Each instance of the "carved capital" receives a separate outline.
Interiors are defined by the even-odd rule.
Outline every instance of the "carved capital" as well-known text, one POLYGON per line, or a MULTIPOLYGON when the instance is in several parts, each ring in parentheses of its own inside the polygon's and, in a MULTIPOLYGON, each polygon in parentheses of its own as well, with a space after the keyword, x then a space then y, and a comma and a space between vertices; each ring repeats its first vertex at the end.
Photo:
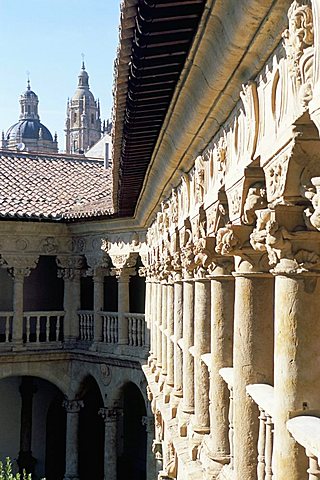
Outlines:
POLYGON ((111 276, 115 276, 118 280, 119 281, 129 282, 130 276, 135 276, 136 274, 136 269, 134 268, 123 267, 121 268, 112 268, 110 272, 111 274, 111 276))
POLYGON ((83 409, 84 405, 84 402, 81 400, 67 400, 67 399, 63 401, 62 405, 66 410, 66 412, 70 414, 75 413, 79 413, 82 407, 83 409))
POLYGON ((147 434, 148 433, 154 433, 155 422, 154 421, 154 417, 143 416, 142 419, 142 425, 145 426, 147 434))
POLYGON ((84 269, 84 260, 83 256, 58 255, 56 258, 56 262, 58 267, 58 277, 67 280, 79 280, 83 269, 84 269))
POLYGON ((2 255, 2 259, 3 265, 7 267, 10 275, 15 279, 26 277, 30 275, 32 269, 36 268, 39 259, 39 255, 32 255, 20 256, 14 255, 6 254, 2 255))
POLYGON ((219 229, 216 236, 216 244, 215 251, 220 255, 234 255, 237 250, 241 247, 241 242, 234 230, 234 225, 228 224, 224 227, 219 229))
POLYGON ((110 252, 110 257, 114 266, 115 270, 116 269, 130 268, 135 267, 138 255, 138 253, 134 252, 123 252, 125 253, 111 254, 110 252))
POLYGON ((105 424, 112 423, 116 422, 120 414, 120 409, 116 408, 108 408, 104 407, 99 409, 98 413, 103 419, 105 423, 105 424))

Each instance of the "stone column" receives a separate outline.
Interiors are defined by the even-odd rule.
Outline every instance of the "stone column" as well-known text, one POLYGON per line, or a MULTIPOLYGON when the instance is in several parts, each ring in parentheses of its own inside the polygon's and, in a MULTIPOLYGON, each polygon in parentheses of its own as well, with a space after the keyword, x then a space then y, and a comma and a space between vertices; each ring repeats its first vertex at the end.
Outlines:
POLYGON ((174 337, 175 341, 174 346, 174 395, 178 397, 182 397, 183 391, 183 356, 181 347, 178 345, 178 341, 182 339, 183 335, 183 286, 181 278, 181 272, 175 274, 174 291, 174 337))
POLYGON ((152 287, 152 298, 150 304, 151 302, 151 320, 150 318, 152 336, 151 339, 152 349, 152 353, 153 365, 156 365, 158 356, 157 349, 157 301, 158 289, 158 285, 156 282, 155 278, 153 278, 152 287))
POLYGON ((8 271, 14 281, 13 290, 13 313, 12 336, 13 349, 20 349, 23 344, 23 318, 24 308, 23 303, 24 281, 30 274, 32 269, 36 267, 39 257, 28 255, 19 257, 19 256, 7 254, 9 255, 2 256, 8 266, 8 271))
POLYGON ((257 443, 258 439, 259 413, 258 408, 246 394, 246 386, 255 383, 267 383, 272 384, 273 378, 273 279, 271 275, 258 272, 254 273, 254 266, 260 263, 255 260, 251 263, 242 260, 237 257, 239 266, 235 275, 234 344, 233 352, 234 372, 234 469, 239 479, 257 479, 257 443))
POLYGON ((232 264, 222 260, 219 264, 215 264, 210 276, 211 280, 211 357, 210 380, 210 436, 208 442, 210 457, 219 464, 218 468, 229 461, 230 454, 229 441, 229 422, 228 417, 229 389, 219 373, 220 368, 233 366, 232 356, 233 340, 233 321, 234 299, 234 279, 230 272, 232 264))
POLYGON ((102 408, 98 411, 104 420, 105 424, 105 430, 104 453, 104 480, 117 480, 117 421, 119 412, 118 409, 112 408, 102 408))
POLYGON ((167 375, 167 319, 167 281, 163 280, 161 283, 161 297, 162 301, 161 314, 161 329, 160 329, 162 341, 162 366, 161 375, 167 375))
POLYGON ((203 278, 195 278, 194 305, 194 348, 195 352, 194 359, 194 380, 195 402, 195 417, 193 426, 193 430, 198 433, 203 434, 209 433, 210 426, 209 415, 209 375, 208 368, 201 358, 202 355, 210 352, 210 280, 203 278))
POLYGON ((21 416, 20 439, 20 449, 17 461, 21 474, 24 470, 28 473, 33 474, 36 460, 32 455, 32 418, 33 396, 36 391, 33 381, 33 377, 22 377, 20 389, 21 399, 21 416))
MULTIPOLYGON (((297 448, 297 444, 286 428, 286 420, 300 414, 307 415, 319 409, 319 388, 320 366, 319 339, 320 335, 319 312, 320 286, 319 273, 306 272, 301 274, 287 273, 277 273, 275 280, 275 331, 274 374, 275 407, 273 416, 274 426, 273 464, 274 476, 277 480, 299 480, 306 477, 307 461, 304 450, 297 448)), ((305 252, 305 258, 312 258, 311 252, 305 252)))
POLYGON ((162 286, 160 282, 157 285, 157 323, 156 321, 157 327, 157 365, 158 369, 162 369, 162 336, 161 332, 162 320, 162 286))
POLYGON ((169 277, 167 287, 167 377, 166 382, 168 387, 173 387, 174 383, 174 345, 173 341, 174 329, 174 288, 173 283, 171 278, 169 277))
POLYGON ((58 256, 57 259, 57 263, 59 268, 58 275, 64 279, 64 309, 65 313, 64 318, 64 339, 66 343, 75 343, 79 337, 79 324, 78 311, 80 308, 80 286, 81 270, 83 267, 83 257, 79 256, 72 257, 58 256))
POLYGON ((14 268, 10 271, 14 280, 13 293, 13 313, 12 336, 12 341, 15 348, 21 347, 23 343, 23 298, 24 280, 25 276, 29 274, 31 270, 25 269, 14 268))
POLYGON ((78 465, 78 441, 79 419, 79 414, 80 410, 84 405, 83 401, 79 400, 65 400, 63 403, 67 413, 66 438, 66 470, 64 480, 79 480, 78 465))
POLYGON ((194 282, 190 273, 185 273, 186 278, 183 282, 183 321, 184 319, 183 332, 183 401, 182 410, 187 413, 194 413, 194 359, 189 349, 194 343, 194 282))
POLYGON ((98 344, 102 339, 102 322, 101 311, 103 310, 104 298, 104 271, 99 268, 95 268, 93 277, 94 289, 94 306, 93 304, 94 310, 94 344, 98 344))
POLYGON ((157 477, 156 464, 155 457, 152 451, 153 442, 155 434, 154 417, 142 416, 142 424, 145 426, 147 434, 146 457, 146 480, 153 480, 157 477))

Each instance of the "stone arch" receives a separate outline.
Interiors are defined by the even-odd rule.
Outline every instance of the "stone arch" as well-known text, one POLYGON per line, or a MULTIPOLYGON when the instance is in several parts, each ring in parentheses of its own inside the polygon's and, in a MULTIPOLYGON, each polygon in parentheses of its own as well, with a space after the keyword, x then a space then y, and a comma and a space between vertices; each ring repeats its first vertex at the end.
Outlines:
POLYGON ((70 380, 68 374, 67 362, 64 366, 59 368, 56 364, 53 366, 52 362, 31 362, 21 361, 19 362, 14 362, 3 364, 0 373, 0 380, 9 377, 30 376, 39 378, 48 381, 59 389, 66 396, 68 396, 70 380))
POLYGON ((107 406, 111 408, 118 405, 121 401, 123 391, 127 384, 131 383, 135 385, 139 391, 144 401, 145 407, 147 411, 148 405, 147 394, 146 390, 147 384, 143 371, 132 368, 121 369, 118 375, 117 367, 113 367, 112 379, 106 390, 107 394, 108 402, 107 406))

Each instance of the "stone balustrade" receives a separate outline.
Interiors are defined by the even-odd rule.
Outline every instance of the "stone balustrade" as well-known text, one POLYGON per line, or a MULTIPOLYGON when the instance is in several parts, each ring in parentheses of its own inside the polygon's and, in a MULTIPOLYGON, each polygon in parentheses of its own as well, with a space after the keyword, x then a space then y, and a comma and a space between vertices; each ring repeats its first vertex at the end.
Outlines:
POLYGON ((10 311, 6 312, 1 312, 0 317, 0 342, 3 343, 7 343, 11 342, 12 338, 12 329, 13 317, 14 313, 15 312, 10 311))
POLYGON ((118 313, 110 312, 101 312, 101 314, 103 321, 102 325, 103 331, 103 342, 107 343, 116 344, 118 341, 118 313))
POLYGON ((24 312, 23 317, 23 336, 25 344, 32 343, 62 342, 63 338, 63 325, 64 311, 38 311, 36 312, 24 312))
MULTIPOLYGON (((41 349, 45 348, 45 344, 50 344, 50 349, 54 345, 64 343, 64 311, 32 311, 23 313, 23 318, 21 334, 23 345, 27 346, 32 343, 33 348, 41 344, 41 349)), ((145 314, 127 313, 123 314, 128 326, 128 336, 127 345, 130 347, 147 347, 147 342, 145 320, 145 314)), ((119 328, 118 313, 100 311, 99 315, 102 331, 101 339, 98 343, 101 345, 110 344, 118 344, 119 332, 119 328)), ((77 310, 79 334, 78 339, 81 342, 87 342, 92 343, 94 339, 95 319, 95 315, 93 311, 87 310, 77 310)), ((4 311, 0 313, 0 345, 10 345, 14 343, 12 337, 14 312, 10 311, 4 311)))
POLYGON ((292 418, 287 421, 287 428, 290 433, 297 443, 303 446, 306 452, 306 454, 309 460, 309 467, 307 471, 308 475, 308 480, 315 480, 320 479, 320 468, 319 464, 320 454, 320 418, 312 416, 301 415, 296 417, 292 418))
POLYGON ((274 398, 274 389, 272 386, 265 384, 253 384, 246 387, 247 394, 249 395, 258 406, 260 414, 259 415, 259 426, 258 447, 257 445, 258 455, 257 476, 258 480, 272 480, 273 476, 272 467, 273 441, 273 422, 274 398))
POLYGON ((94 313, 91 311, 82 310, 84 311, 78 311, 79 321, 79 328, 80 340, 87 341, 92 341, 94 336, 94 313))

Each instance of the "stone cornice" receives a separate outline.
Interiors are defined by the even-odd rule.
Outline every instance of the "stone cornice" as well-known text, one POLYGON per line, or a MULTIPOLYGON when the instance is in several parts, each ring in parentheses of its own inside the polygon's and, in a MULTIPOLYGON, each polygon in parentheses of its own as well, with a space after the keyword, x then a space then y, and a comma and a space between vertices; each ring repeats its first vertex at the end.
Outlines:
MULTIPOLYGON (((195 157, 202 151, 234 108, 234 92, 238 96, 242 82, 256 75, 279 42, 283 30, 286 26, 286 20, 283 16, 283 2, 275 1, 251 1, 232 3, 232 8, 228 6, 229 2, 208 2, 207 11, 203 18, 184 70, 182 74, 155 149, 138 202, 135 216, 139 224, 148 224, 160 199, 168 195, 169 186, 178 184, 181 177, 181 171, 188 171, 191 167, 195 157), (249 25, 245 33, 240 26, 244 24, 249 25), (233 11, 233 15, 230 19, 229 11, 233 11), (219 68, 217 68, 217 59, 219 59, 219 68), (245 70, 246 78, 242 77, 245 70), (268 35, 264 34, 268 30, 268 35)), ((289 1, 285 4, 290 5, 289 1)))

